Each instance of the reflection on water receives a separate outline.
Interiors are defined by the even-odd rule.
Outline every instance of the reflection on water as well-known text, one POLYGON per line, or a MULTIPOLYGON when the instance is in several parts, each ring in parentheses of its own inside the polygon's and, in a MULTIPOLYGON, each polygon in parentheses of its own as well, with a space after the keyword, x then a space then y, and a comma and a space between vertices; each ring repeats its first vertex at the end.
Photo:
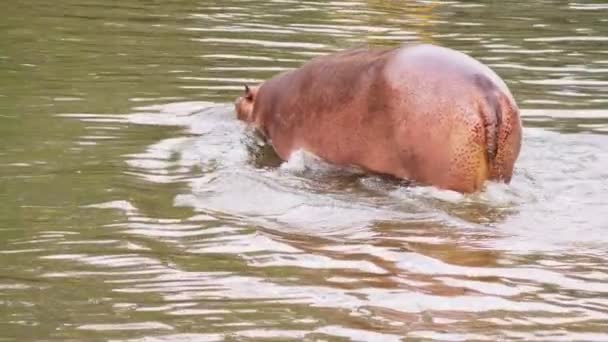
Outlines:
POLYGON ((4 150, 0 150, 0 173, 4 207, 0 205, 0 340, 102 340, 123 341, 318 340, 399 341, 406 337, 418 340, 494 340, 603 341, 608 339, 607 207, 608 51, 602 43, 608 40, 607 6, 599 2, 533 2, 516 4, 491 2, 354 1, 316 2, 274 1, 218 1, 146 4, 130 1, 109 5, 96 0, 52 4, 9 2, 0 53, 0 116, 4 150), (283 164, 236 120, 231 103, 246 81, 254 84, 317 55, 361 44, 394 45, 409 41, 435 42, 468 52, 493 67, 506 80, 522 107, 525 129, 522 153, 511 185, 489 184, 483 193, 466 196, 429 187, 413 187, 351 170, 339 170, 303 153, 283 164))

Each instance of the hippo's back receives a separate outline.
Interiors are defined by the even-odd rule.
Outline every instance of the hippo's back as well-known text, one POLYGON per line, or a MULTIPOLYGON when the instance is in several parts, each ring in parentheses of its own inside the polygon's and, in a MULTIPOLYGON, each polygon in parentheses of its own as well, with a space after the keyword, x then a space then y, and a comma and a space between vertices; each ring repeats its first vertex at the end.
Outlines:
MULTIPOLYGON (((484 92, 483 87, 488 87, 503 93, 513 101, 513 98, 508 88, 501 78, 490 68, 473 58, 461 52, 439 46, 426 44, 401 47, 392 57, 385 67, 385 76, 389 84, 394 88, 399 88, 414 83, 417 90, 421 92, 429 91, 439 96, 443 92, 451 92, 456 91, 466 94, 467 90, 475 88, 484 92)), ((454 94, 448 94, 453 99, 454 94)))

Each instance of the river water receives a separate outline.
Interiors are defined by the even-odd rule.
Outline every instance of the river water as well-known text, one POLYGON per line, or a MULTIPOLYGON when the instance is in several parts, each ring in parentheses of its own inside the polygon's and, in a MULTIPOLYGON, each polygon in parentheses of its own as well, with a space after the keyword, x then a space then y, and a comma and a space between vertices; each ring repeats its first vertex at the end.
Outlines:
POLYGON ((405 341, 445 340, 608 341, 608 6, 602 1, 341 1, 213 1, 4 0, 0 31, 0 341, 405 341), (384 179, 336 170, 302 153, 283 165, 236 121, 231 103, 246 83, 254 84, 318 55, 361 45, 392 46, 410 42, 436 43, 466 52, 492 67, 507 82, 523 111, 524 144, 511 185, 489 184, 481 194, 465 196, 428 187, 409 188, 384 179))

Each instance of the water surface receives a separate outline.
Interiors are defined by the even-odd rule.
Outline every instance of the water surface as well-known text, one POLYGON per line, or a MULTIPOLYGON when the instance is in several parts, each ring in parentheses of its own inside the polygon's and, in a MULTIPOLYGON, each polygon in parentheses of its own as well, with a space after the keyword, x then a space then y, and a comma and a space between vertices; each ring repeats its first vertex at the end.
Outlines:
POLYGON ((608 106, 608 7, 600 1, 573 2, 559 1, 514 2, 480 1, 236 1, 162 2, 78 0, 55 2, 7 0, 0 26, 0 111, 0 201, 0 341, 58 340, 157 341, 211 341, 232 340, 357 341, 444 340, 607 341, 608 337, 608 106), (466 52, 492 67, 508 84, 521 107, 525 126, 523 147, 511 185, 489 184, 481 194, 465 196, 428 187, 410 188, 376 177, 341 172, 302 154, 282 165, 236 121, 231 103, 246 83, 255 83, 297 66, 315 56, 355 46, 394 46, 409 42, 436 43, 466 52))

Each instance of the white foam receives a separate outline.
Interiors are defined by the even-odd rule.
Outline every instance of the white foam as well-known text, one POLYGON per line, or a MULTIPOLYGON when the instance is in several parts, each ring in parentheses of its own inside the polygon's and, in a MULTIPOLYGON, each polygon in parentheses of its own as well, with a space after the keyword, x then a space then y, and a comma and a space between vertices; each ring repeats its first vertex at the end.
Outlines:
POLYGON ((326 173, 331 174, 335 173, 356 174, 363 173, 360 169, 353 166, 341 166, 328 162, 314 154, 303 149, 298 149, 291 154, 287 162, 286 162, 281 165, 281 169, 287 171, 297 173, 301 173, 307 171, 312 171, 318 173, 326 173))

